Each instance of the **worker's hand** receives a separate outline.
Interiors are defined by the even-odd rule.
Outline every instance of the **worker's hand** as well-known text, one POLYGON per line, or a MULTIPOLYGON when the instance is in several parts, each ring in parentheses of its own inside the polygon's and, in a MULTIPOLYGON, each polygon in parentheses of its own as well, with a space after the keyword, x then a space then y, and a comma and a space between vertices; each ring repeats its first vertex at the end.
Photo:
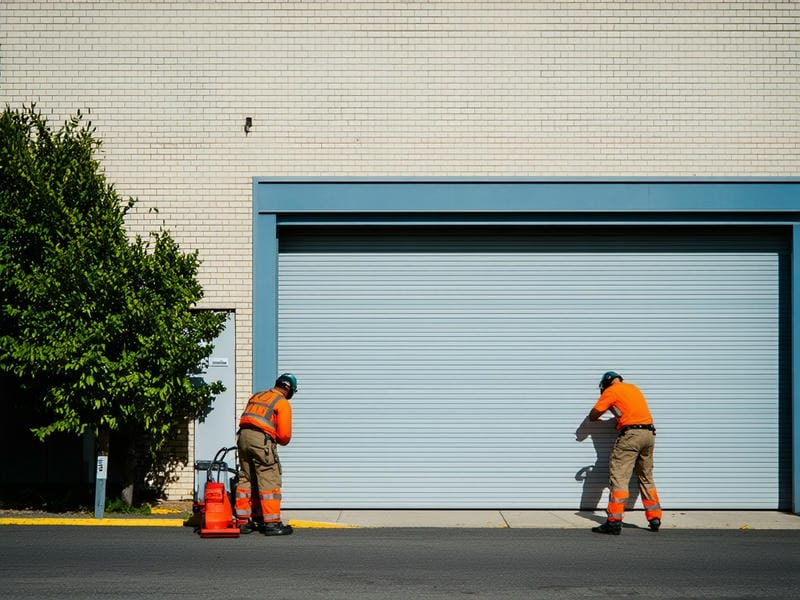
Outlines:
POLYGON ((587 416, 584 419, 578 427, 575 432, 576 441, 581 442, 587 438, 589 434, 589 421, 587 416))

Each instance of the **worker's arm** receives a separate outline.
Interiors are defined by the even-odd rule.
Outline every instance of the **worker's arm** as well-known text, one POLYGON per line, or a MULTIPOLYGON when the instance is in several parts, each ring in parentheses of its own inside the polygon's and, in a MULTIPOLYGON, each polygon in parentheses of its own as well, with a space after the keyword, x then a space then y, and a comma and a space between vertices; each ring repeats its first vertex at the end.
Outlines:
POLYGON ((596 421, 612 406, 613 402, 611 391, 608 387, 598 399, 588 415, 588 419, 591 421, 596 421))
POLYGON ((291 439, 292 433, 292 414, 291 407, 288 401, 282 400, 275 408, 276 442, 281 445, 288 445, 291 439))
POLYGON ((595 421, 599 420, 599 419, 605 411, 601 411, 595 408, 593 408, 590 412, 588 416, 589 420, 591 421, 595 421))

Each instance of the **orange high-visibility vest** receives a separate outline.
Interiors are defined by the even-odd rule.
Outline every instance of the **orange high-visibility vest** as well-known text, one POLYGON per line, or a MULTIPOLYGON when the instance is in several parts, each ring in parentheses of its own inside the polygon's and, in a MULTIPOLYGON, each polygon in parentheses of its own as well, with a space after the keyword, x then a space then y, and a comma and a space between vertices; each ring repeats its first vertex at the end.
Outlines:
POLYGON ((267 391, 254 394, 249 400, 240 419, 239 426, 255 427, 263 431, 281 445, 285 445, 289 443, 292 433, 292 424, 291 407, 288 401, 280 391, 274 388, 267 391))
POLYGON ((648 425, 654 423, 646 400, 640 389, 635 385, 624 382, 619 382, 606 388, 593 408, 601 412, 611 409, 618 419, 617 430, 629 425, 648 425))

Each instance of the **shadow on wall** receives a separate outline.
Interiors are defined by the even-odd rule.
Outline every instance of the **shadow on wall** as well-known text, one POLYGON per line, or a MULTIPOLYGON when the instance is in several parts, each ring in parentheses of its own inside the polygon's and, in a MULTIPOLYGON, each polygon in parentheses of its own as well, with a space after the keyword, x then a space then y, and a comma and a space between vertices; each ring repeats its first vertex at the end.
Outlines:
MULTIPOLYGON (((584 442, 588 437, 593 442, 596 459, 594 464, 585 466, 578 470, 575 475, 575 480, 584 482, 580 503, 580 511, 592 511, 606 508, 603 498, 604 493, 608 486, 609 475, 608 460, 617 436, 614 419, 589 421, 587 416, 575 432, 577 442, 584 442)), ((630 510, 635 506, 639 494, 637 480, 634 474, 629 483, 629 500, 625 509, 630 510)))

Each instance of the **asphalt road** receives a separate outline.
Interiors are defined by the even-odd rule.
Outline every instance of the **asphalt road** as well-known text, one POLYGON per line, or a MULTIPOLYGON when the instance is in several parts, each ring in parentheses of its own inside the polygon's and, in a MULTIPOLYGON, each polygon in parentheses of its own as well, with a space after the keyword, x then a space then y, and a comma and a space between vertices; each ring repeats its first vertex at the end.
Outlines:
POLYGON ((461 597, 498 599, 601 598, 800 598, 800 531, 669 530, 656 533, 629 527, 618 537, 596 535, 587 530, 495 529, 303 529, 286 538, 267 538, 256 533, 236 539, 202 539, 186 528, 0 526, 0 597, 25 599, 190 598, 196 600, 237 598, 280 599, 449 599, 461 597))

